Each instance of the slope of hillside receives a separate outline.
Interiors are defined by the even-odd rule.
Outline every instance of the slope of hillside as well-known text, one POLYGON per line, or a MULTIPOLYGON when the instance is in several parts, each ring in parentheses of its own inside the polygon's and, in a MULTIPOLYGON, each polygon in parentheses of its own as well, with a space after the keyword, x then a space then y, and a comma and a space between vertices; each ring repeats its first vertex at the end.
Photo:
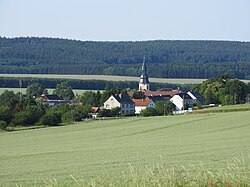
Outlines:
POLYGON ((149 169, 145 166, 152 168, 158 164, 162 167, 171 170, 173 167, 180 168, 192 169, 193 164, 198 168, 212 171, 218 169, 227 168, 233 157, 243 161, 244 167, 250 166, 250 159, 248 159, 250 147, 250 116, 248 111, 243 112, 208 114, 144 118, 136 117, 104 121, 98 121, 86 123, 82 122, 75 125, 40 129, 0 133, 0 164, 1 168, 0 173, 0 185, 6 186, 14 184, 33 184, 51 180, 56 181, 70 181, 74 180, 69 176, 73 176, 77 179, 85 179, 98 178, 105 179, 110 178, 122 179, 124 175, 130 175, 131 169, 142 174, 149 169))
POLYGON ((31 73, 54 74, 98 74, 111 75, 136 76, 140 75, 140 68, 143 56, 146 55, 149 66, 149 73, 151 77, 168 78, 210 78, 223 73, 233 73, 237 78, 244 79, 250 79, 250 42, 216 41, 162 41, 164 40, 152 41, 124 42, 103 42, 79 41, 62 39, 42 38, 17 38, 9 39, 0 37, 0 73, 31 73))

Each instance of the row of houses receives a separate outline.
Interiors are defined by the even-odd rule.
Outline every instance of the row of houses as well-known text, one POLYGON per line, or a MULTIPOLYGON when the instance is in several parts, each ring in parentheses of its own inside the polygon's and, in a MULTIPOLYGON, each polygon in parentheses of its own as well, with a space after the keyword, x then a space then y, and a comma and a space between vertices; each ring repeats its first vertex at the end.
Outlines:
POLYGON ((154 108, 156 102, 167 101, 171 101, 175 106, 175 111, 182 111, 189 108, 192 108, 194 104, 198 102, 203 103, 204 103, 204 98, 200 93, 196 92, 191 92, 183 93, 179 90, 173 90, 171 91, 161 91, 151 92, 153 91, 147 92, 143 92, 144 96, 146 96, 141 99, 138 99, 132 98, 128 95, 132 95, 131 93, 125 94, 119 94, 110 96, 110 97, 104 104, 104 108, 106 109, 110 109, 118 107, 120 107, 122 116, 123 115, 131 115, 140 114, 140 112, 144 109, 148 107, 154 108))

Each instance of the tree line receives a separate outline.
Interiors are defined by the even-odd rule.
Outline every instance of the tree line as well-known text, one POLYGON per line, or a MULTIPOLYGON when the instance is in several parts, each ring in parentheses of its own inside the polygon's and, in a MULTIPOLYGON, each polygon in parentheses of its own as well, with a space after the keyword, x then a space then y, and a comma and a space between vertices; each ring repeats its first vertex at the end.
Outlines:
MULTIPOLYGON (((94 80, 85 80, 67 79, 63 79, 33 78, 24 78, 4 77, 0 77, 0 87, 3 88, 19 88, 20 86, 20 82, 21 80, 22 88, 26 88, 33 83, 38 83, 42 85, 46 85, 46 88, 55 88, 57 84, 61 83, 62 82, 68 82, 71 86, 73 89, 94 90, 104 90, 107 85, 111 87, 112 88, 121 88, 138 89, 138 82, 136 81, 116 81, 94 80)), ((182 89, 188 89, 192 86, 191 85, 179 84, 161 83, 152 82, 150 85, 152 90, 156 90, 162 88, 170 88, 177 89, 178 87, 182 89)), ((139 82, 139 77, 138 80, 139 82)))
POLYGON ((135 76, 139 76, 141 72, 142 57, 146 56, 149 67, 151 77, 172 78, 211 78, 224 73, 231 73, 236 77, 242 79, 250 79, 250 42, 224 41, 169 41, 165 40, 149 41, 127 42, 103 42, 79 41, 62 39, 42 38, 15 38, 9 39, 0 37, 0 73, 31 73, 54 74, 94 74, 135 76))
POLYGON ((201 84, 194 85, 192 89, 194 91, 199 91, 205 98, 206 105, 207 104, 212 104, 210 103, 227 105, 242 104, 248 102, 250 102, 250 82, 247 84, 239 80, 232 77, 232 75, 228 74, 223 74, 221 75, 220 75, 216 78, 212 78, 205 81, 201 84))

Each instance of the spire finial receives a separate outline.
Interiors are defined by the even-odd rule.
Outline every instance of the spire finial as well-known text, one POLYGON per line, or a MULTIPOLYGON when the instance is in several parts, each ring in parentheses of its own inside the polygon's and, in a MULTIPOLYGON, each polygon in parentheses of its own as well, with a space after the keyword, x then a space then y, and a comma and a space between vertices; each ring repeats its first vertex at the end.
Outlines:
POLYGON ((144 55, 143 59, 143 63, 142 68, 143 73, 147 73, 146 61, 146 57, 144 55))

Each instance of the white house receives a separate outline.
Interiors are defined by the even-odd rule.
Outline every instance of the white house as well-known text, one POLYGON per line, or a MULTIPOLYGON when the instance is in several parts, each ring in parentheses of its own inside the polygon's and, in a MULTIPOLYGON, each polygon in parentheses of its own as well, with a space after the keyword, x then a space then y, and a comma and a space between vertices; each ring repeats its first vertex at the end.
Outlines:
POLYGON ((135 113, 135 104, 130 98, 127 94, 118 94, 114 95, 111 95, 108 99, 104 104, 104 108, 107 109, 112 109, 118 107, 120 107, 122 116, 123 115, 134 115, 135 113))
POLYGON ((154 108, 155 106, 155 102, 154 104, 153 100, 148 99, 144 100, 146 99, 132 99, 135 104, 135 114, 140 114, 140 113, 142 110, 147 108, 148 107, 154 108))
POLYGON ((196 104, 196 100, 191 97, 186 93, 179 93, 181 94, 177 94, 173 96, 170 100, 176 107, 176 111, 187 110, 187 109, 192 107, 195 102, 196 104))

